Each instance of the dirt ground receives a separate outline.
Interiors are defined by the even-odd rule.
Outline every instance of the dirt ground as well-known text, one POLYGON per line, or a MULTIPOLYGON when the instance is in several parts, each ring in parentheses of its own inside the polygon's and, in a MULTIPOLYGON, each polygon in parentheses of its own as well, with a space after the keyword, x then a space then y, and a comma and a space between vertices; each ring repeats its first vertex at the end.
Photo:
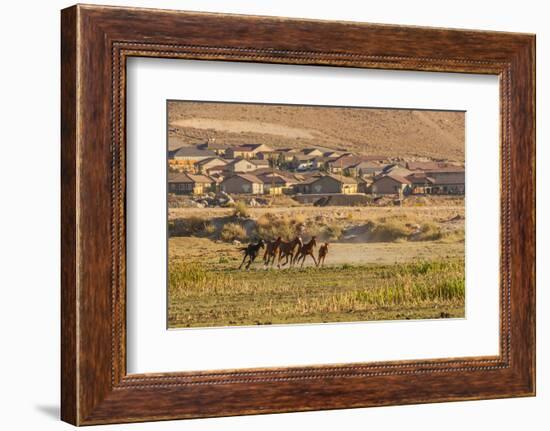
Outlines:
MULTIPOLYGON (((358 244, 338 243, 329 244, 329 252, 326 259, 326 265, 359 264, 384 264, 405 263, 415 261, 434 260, 464 257, 464 243, 442 243, 431 241, 419 242, 377 243, 362 243, 358 244)), ((183 258, 189 261, 227 262, 229 267, 237 267, 243 255, 238 246, 205 238, 189 237, 170 238, 169 247, 170 257, 176 257, 183 258)), ((260 257, 254 264, 254 268, 262 268, 263 264, 260 257)), ((307 258, 304 266, 313 266, 312 258, 307 258)))
POLYGON ((254 207, 245 209, 245 216, 235 215, 233 208, 173 208, 170 213, 173 225, 188 220, 190 230, 173 231, 174 235, 169 240, 169 327, 197 327, 355 321, 464 317, 464 205, 444 205, 419 207, 254 207), (307 242, 314 234, 318 239, 314 254, 316 258, 322 242, 329 241, 329 250, 324 267, 316 268, 312 257, 307 257, 303 268, 276 265, 265 267, 262 250, 249 270, 239 269, 244 257, 242 247, 260 238, 268 239, 283 236, 290 238, 299 232, 307 242), (237 225, 239 237, 222 235, 224 228, 237 225), (423 225, 430 229, 421 238, 414 233, 423 225))

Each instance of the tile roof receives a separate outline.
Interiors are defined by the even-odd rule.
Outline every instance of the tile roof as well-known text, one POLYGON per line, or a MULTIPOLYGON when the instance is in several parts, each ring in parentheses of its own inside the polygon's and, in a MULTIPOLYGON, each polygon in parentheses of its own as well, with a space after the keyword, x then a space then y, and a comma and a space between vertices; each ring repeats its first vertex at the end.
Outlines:
POLYGON ((232 175, 231 177, 227 177, 227 178, 223 180, 225 181, 235 177, 239 177, 244 179, 249 182, 254 183, 258 183, 262 184, 262 182, 257 176, 249 174, 241 173, 237 173, 239 174, 232 175))
POLYGON ((169 153, 169 157, 173 158, 178 157, 214 157, 217 155, 212 151, 199 149, 195 147, 188 146, 184 146, 170 152, 169 153))
POLYGON ((213 183, 214 181, 213 179, 205 175, 194 174, 182 173, 175 174, 169 174, 168 181, 170 183, 213 183))
POLYGON ((434 169, 429 169, 425 172, 438 174, 439 173, 460 173, 464 174, 465 170, 463 167, 457 166, 452 166, 447 167, 434 169))
POLYGON ((354 178, 345 176, 330 174, 326 175, 344 184, 357 184, 357 180, 354 178))
POLYGON ((228 161, 219 157, 209 157, 209 158, 201 160, 197 162, 198 165, 202 165, 210 162, 216 160, 217 160, 224 163, 222 164, 227 164, 228 162, 228 161))
POLYGON ((442 185, 461 184, 465 184, 465 179, 464 172, 457 172, 455 173, 451 173, 447 175, 437 176, 432 176, 434 185, 442 185))
POLYGON ((265 184, 272 184, 283 185, 288 183, 288 180, 280 175, 263 174, 256 177, 258 178, 265 184))
POLYGON ((322 175, 314 179, 316 180, 308 182, 311 183, 328 177, 339 182, 343 184, 357 184, 357 180, 353 178, 349 177, 331 174, 325 174, 327 175, 322 175))
POLYGON ((255 150, 248 146, 243 145, 241 146, 234 146, 229 148, 229 150, 241 152, 252 152, 255 150))
POLYGON ((382 180, 386 178, 389 178, 393 180, 402 184, 411 184, 411 181, 404 177, 394 174, 386 174, 388 175, 379 176, 381 177, 377 178, 375 182, 378 181, 382 180))
POLYGON ((308 154, 296 154, 295 156, 294 154, 294 159, 298 160, 299 161, 307 161, 312 160, 319 156, 308 154))
POLYGON ((413 184, 418 184, 433 183, 434 179, 430 177, 424 172, 415 172, 405 177, 413 184))

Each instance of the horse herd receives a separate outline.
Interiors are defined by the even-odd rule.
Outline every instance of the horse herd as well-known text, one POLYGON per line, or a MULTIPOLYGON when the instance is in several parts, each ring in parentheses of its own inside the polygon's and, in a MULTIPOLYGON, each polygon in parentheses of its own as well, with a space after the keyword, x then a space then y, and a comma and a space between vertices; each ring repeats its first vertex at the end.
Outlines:
POLYGON ((265 248, 263 259, 265 267, 273 266, 276 259, 278 268, 287 265, 292 266, 301 262, 301 268, 309 255, 313 260, 316 266, 323 265, 328 252, 329 244, 326 242, 322 244, 318 251, 317 260, 314 254, 317 243, 315 235, 305 244, 301 237, 297 236, 292 241, 283 241, 281 237, 271 241, 266 241, 261 238, 258 242, 249 244, 248 246, 239 248, 240 251, 244 252, 244 256, 239 268, 240 270, 245 264, 245 269, 249 269, 252 264, 263 249, 265 248))

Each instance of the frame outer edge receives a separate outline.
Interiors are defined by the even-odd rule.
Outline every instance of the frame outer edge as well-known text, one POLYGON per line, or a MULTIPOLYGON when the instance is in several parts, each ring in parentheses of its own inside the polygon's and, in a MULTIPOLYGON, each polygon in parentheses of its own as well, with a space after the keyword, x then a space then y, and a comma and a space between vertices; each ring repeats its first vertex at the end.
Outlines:
POLYGON ((77 175, 78 97, 78 5, 61 10, 61 158, 61 317, 61 404, 60 412, 61 420, 74 425, 79 424, 78 331, 77 233, 78 195, 77 175))
POLYGON ((527 263, 529 270, 529 285, 524 287, 524 293, 527 297, 528 308, 526 318, 528 345, 525 350, 527 354, 526 364, 527 396, 536 396, 536 35, 529 35, 527 39, 525 48, 522 52, 522 58, 518 61, 525 69, 524 84, 526 88, 526 110, 530 115, 524 115, 525 124, 523 125, 526 138, 526 150, 525 171, 528 171, 527 180, 529 184, 528 193, 525 197, 526 205, 530 212, 528 229, 526 233, 526 247, 525 254, 528 258, 527 263))
POLYGON ((536 396, 536 299, 535 295, 536 277, 536 218, 535 133, 535 36, 527 36, 513 54, 510 71, 511 77, 511 97, 512 101, 510 133, 513 143, 511 147, 511 218, 510 222, 513 226, 511 254, 511 268, 510 275, 512 287, 512 342, 514 346, 511 351, 511 361, 515 375, 515 380, 520 396, 536 396))
MULTIPOLYGON (((515 356, 515 374, 495 372, 495 377, 507 377, 506 383, 512 385, 507 392, 497 385, 481 379, 473 391, 458 392, 445 397, 423 398, 421 394, 397 400, 364 402, 332 400, 323 380, 308 383, 304 388, 317 391, 315 398, 297 408, 287 406, 289 386, 266 384, 255 386, 253 382, 237 383, 215 388, 212 408, 203 414, 207 386, 195 386, 191 389, 157 388, 149 389, 121 387, 117 378, 107 378, 106 367, 113 364, 112 354, 100 349, 107 347, 107 330, 114 324, 103 316, 111 302, 103 286, 92 294, 88 288, 99 283, 96 274, 89 274, 93 264, 103 270, 106 263, 106 257, 97 258, 94 246, 106 243, 103 239, 96 241, 90 235, 94 228, 86 228, 86 222, 97 212, 90 203, 90 193, 95 183, 102 186, 101 194, 105 193, 105 172, 96 172, 83 160, 87 157, 104 169, 107 158, 97 152, 108 149, 103 142, 105 131, 94 132, 86 121, 95 121, 92 114, 105 120, 108 109, 101 87, 96 87, 84 77, 95 71, 99 81, 107 79, 107 65, 92 62, 88 42, 95 43, 91 48, 106 58, 106 51, 121 33, 123 37, 131 30, 127 27, 121 27, 121 23, 150 10, 110 9, 107 18, 97 14, 102 7, 77 5, 62 11, 62 117, 62 164, 62 248, 62 331, 62 419, 74 425, 129 422, 153 420, 331 409, 396 404, 405 404, 532 395, 534 388, 534 278, 534 261, 527 264, 528 279, 521 284, 524 290, 514 299, 527 306, 515 337, 519 341, 518 334, 528 334, 520 345, 530 351, 515 356), (230 396, 241 395, 246 390, 271 390, 271 386, 282 393, 279 405, 270 407, 249 405, 241 399, 241 407, 222 402, 230 396), (147 414, 148 399, 155 398, 172 409, 168 415, 147 414), (95 258, 91 265, 86 259, 90 256, 95 258), (180 411, 184 406, 188 407, 186 412, 180 411)), ((521 232, 531 239, 519 250, 527 250, 526 258, 534 258, 534 241, 530 236, 534 232, 534 105, 534 81, 518 87, 528 112, 533 115, 521 123, 530 133, 521 140, 526 149, 518 161, 523 168, 527 164, 533 170, 520 181, 528 187, 517 201, 527 210, 529 219, 521 232)), ((515 64, 526 74, 521 78, 534 79, 534 37, 521 40, 525 35, 502 35, 507 45, 501 54, 518 61, 518 54, 528 65, 515 64)), ((424 63, 421 57, 411 70, 420 70, 424 63)), ((196 15, 173 11, 187 17, 192 21, 196 15)), ((350 395, 346 383, 340 392, 350 395)), ((156 24, 141 20, 142 27, 156 24)), ((177 40, 184 38, 179 33, 172 36, 177 40)), ((298 20, 288 19, 289 23, 303 23, 298 20)), ((224 57, 214 53, 209 59, 224 57)), ((237 49, 236 40, 229 49, 237 49)), ((106 208, 102 206, 100 214, 106 213, 106 208)), ((189 38, 193 41, 196 35, 190 34, 189 38)), ((330 65, 337 61, 327 60, 330 65)))

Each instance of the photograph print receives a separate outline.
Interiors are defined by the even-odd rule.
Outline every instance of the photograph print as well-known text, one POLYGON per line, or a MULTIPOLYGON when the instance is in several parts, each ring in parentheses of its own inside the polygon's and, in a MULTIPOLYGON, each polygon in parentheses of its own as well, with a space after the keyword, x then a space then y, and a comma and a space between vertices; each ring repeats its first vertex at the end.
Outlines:
POLYGON ((459 318, 465 318, 465 111, 430 110, 189 101, 167 101, 168 328, 189 328, 459 318))

